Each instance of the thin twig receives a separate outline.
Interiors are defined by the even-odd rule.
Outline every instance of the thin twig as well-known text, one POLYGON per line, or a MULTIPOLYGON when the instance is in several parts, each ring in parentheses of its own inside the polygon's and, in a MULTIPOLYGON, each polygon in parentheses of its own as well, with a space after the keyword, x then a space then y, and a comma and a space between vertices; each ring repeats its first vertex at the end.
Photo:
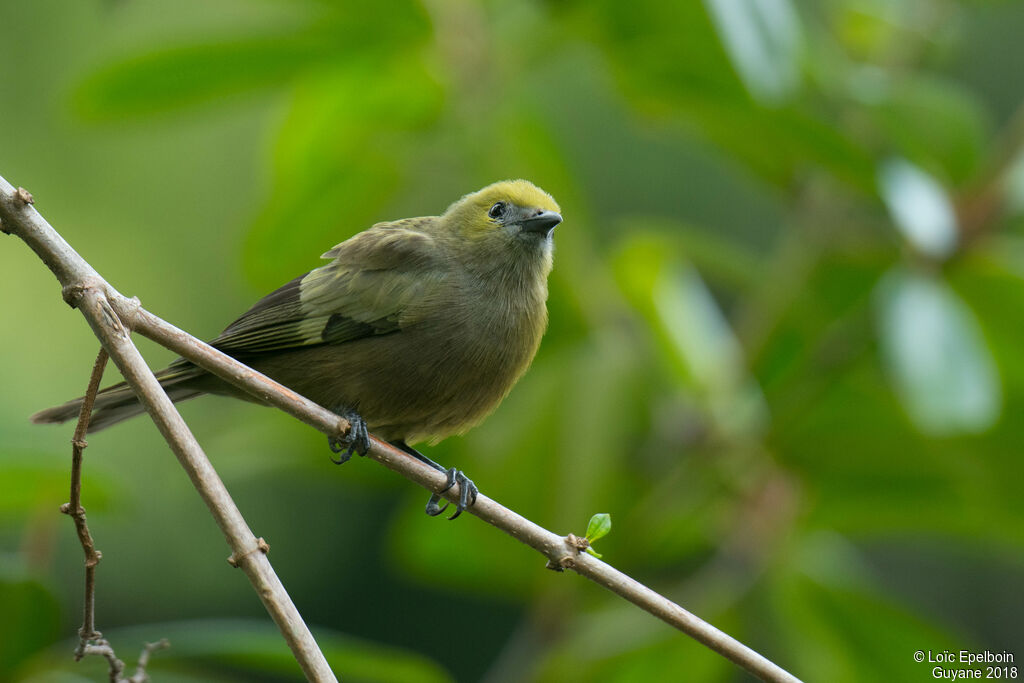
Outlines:
POLYGON ((101 348, 97 356, 90 378, 73 438, 70 496, 69 502, 61 507, 61 511, 72 517, 85 555, 85 591, 83 624, 79 632, 80 643, 76 653, 76 660, 81 658, 85 646, 89 641, 102 637, 95 629, 95 571, 103 555, 96 548, 86 520, 85 510, 81 505, 81 478, 83 458, 83 452, 87 444, 85 437, 91 417, 92 408, 108 358, 106 351, 101 348))
POLYGON ((103 657, 108 660, 109 672, 108 680, 112 683, 120 683, 124 680, 122 676, 125 666, 124 662, 117 657, 115 652, 109 642, 104 639, 100 638, 91 642, 85 643, 80 647, 80 653, 76 650, 76 659, 80 659, 86 655, 99 656, 103 657))
POLYGON ((87 523, 85 510, 81 503, 81 481, 84 450, 88 445, 85 439, 90 421, 94 403, 109 356, 105 349, 101 347, 92 370, 72 441, 72 459, 70 493, 69 502, 61 506, 61 511, 72 517, 85 557, 85 587, 83 624, 79 631, 79 644, 75 651, 75 661, 80 661, 86 655, 102 656, 108 660, 110 683, 144 683, 150 679, 146 671, 152 652, 170 646, 166 639, 153 643, 147 643, 140 655, 134 675, 129 680, 122 677, 125 666, 123 661, 118 658, 113 648, 95 627, 95 570, 103 555, 96 547, 87 523))
MULTIPOLYGON (((259 558, 270 569, 259 544, 240 518, 226 521, 225 503, 238 512, 193 437, 120 326, 124 324, 268 404, 279 408, 330 436, 344 435, 350 427, 347 421, 142 309, 136 300, 128 300, 114 290, 31 208, 17 202, 12 187, 0 177, 0 216, 6 229, 22 238, 48 265, 64 287, 65 299, 80 308, 186 469, 224 531, 235 557, 250 576, 251 558, 259 558), (229 532, 236 521, 249 533, 246 543, 236 548, 235 534, 229 532), (211 494, 208 478, 215 480, 223 496, 211 494)), ((572 536, 560 537, 481 494, 468 511, 542 553, 552 568, 572 570, 605 587, 738 664, 765 681, 793 682, 799 680, 761 655, 651 589, 585 552, 572 536)), ((446 486, 446 476, 378 439, 372 439, 368 456, 434 493, 446 486)), ((307 674, 312 678, 294 644, 293 635, 278 619, 275 600, 259 591, 307 674)), ((442 492, 449 500, 457 501, 460 492, 457 486, 442 492)))
POLYGON ((131 677, 127 679, 127 683, 146 683, 149 679, 147 668, 152 654, 156 651, 168 648, 171 645, 167 639, 162 639, 154 643, 146 643, 139 657, 135 673, 131 677))

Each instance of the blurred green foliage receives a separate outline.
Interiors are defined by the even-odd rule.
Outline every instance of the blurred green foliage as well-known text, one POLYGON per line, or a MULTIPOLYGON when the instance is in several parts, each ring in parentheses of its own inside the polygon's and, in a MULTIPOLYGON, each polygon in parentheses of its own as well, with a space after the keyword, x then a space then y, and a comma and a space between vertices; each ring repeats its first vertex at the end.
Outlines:
MULTIPOLYGON (((1024 641, 1024 467, 1019 452, 1024 436, 1024 87, 1020 80, 1024 3, 974 0, 446 1, 359 2, 259 0, 84 2, 3 2, 0 50, 0 174, 34 192, 38 208, 113 285, 194 334, 209 337, 268 290, 317 264, 316 255, 378 220, 443 211, 449 201, 501 177, 528 177, 558 197, 567 221, 557 229, 549 331, 534 366, 494 416, 474 432, 431 449, 432 458, 465 468, 485 492, 548 528, 581 534, 595 510, 610 512, 616 527, 599 545, 607 559, 810 681, 918 680, 931 672, 911 659, 915 649, 1012 649, 1024 641)), ((216 398, 182 408, 226 481, 340 674, 359 681, 731 681, 745 678, 731 664, 587 582, 543 570, 543 559, 469 517, 449 525, 422 515, 422 491, 363 461, 333 469, 321 437, 281 414, 216 398)), ((299 673, 244 581, 220 560, 228 551, 153 427, 140 420, 90 438, 83 498, 100 549, 98 625, 129 661, 145 640, 172 639, 151 666, 159 681, 295 680, 299 673)), ((0 328, 0 483, 0 680, 65 681, 103 678, 103 663, 70 661, 81 601, 81 557, 70 524, 55 512, 66 497, 67 430, 28 426, 29 413, 82 392, 97 344, 36 259, 11 238, 0 251, 7 290, 0 328)), ((172 356, 143 342, 155 368, 172 356)))

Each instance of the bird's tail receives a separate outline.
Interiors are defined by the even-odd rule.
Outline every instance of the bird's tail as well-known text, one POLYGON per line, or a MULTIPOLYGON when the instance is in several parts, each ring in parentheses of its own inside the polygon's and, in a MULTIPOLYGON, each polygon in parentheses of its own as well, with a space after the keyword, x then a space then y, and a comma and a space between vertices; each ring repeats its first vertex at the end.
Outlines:
MULTIPOLYGON (((106 388, 97 393, 88 432, 98 431, 142 413, 144 409, 131 389, 122 382, 106 388)), ((157 373, 156 377, 172 401, 176 403, 201 395, 205 391, 197 388, 189 381, 201 376, 204 372, 193 365, 181 366, 176 364, 157 373)), ((61 405, 38 412, 30 417, 33 423, 62 423, 79 417, 84 397, 79 397, 61 405)))

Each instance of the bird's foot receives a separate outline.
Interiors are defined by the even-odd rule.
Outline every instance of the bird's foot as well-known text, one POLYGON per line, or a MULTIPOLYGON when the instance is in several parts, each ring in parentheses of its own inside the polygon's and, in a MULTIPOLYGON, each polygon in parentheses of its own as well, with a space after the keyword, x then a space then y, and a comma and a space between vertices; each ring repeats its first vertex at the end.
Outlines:
POLYGON ((466 509, 475 503, 479 492, 477 486, 461 471, 455 468, 447 469, 422 454, 402 441, 392 441, 392 445, 448 476, 445 487, 439 492, 432 495, 428 501, 425 511, 429 516, 438 516, 450 505, 446 500, 443 506, 439 505, 442 499, 442 494, 457 484, 460 488, 459 500, 456 504, 456 512, 447 519, 452 520, 456 518, 466 509))
POLYGON ((332 462, 339 465, 348 461, 354 453, 364 457, 370 446, 368 429, 365 420, 357 413, 351 410, 340 414, 350 423, 349 431, 342 437, 328 436, 328 444, 332 452, 338 455, 337 459, 331 458, 332 462))
POLYGON ((441 514, 450 504, 446 501, 443 506, 438 506, 442 498, 441 494, 450 489, 457 484, 460 488, 459 500, 456 504, 456 512, 447 519, 454 520, 466 509, 475 503, 479 492, 477 486, 462 471, 455 468, 451 468, 445 471, 448 478, 446 485, 441 491, 432 495, 428 501, 425 511, 429 516, 436 516, 441 514))

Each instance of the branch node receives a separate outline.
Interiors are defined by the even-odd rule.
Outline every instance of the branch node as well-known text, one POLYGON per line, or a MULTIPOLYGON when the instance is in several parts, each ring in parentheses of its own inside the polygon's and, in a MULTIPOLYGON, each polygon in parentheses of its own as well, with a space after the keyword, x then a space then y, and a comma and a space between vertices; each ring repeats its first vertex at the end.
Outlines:
POLYGON ((560 572, 566 569, 574 569, 576 565, 575 555, 585 551, 590 545, 589 541, 584 537, 579 537, 571 533, 562 539, 569 553, 556 558, 549 559, 545 568, 560 572))
POLYGON ((87 631, 84 625, 78 632, 81 640, 80 647, 83 647, 89 643, 89 641, 93 641, 102 640, 102 633, 96 630, 87 631))
POLYGON ((62 290, 62 297, 67 304, 73 308, 78 308, 81 299, 87 291, 94 287, 96 283, 89 281, 83 281, 66 285, 62 290))
POLYGON ((234 552, 227 558, 227 562, 233 567, 238 568, 242 560, 246 557, 256 552, 261 552, 268 555, 270 548, 269 544, 261 537, 256 539, 256 545, 257 546, 242 554, 237 556, 234 552))
POLYGON ((116 311, 123 325, 130 330, 134 330, 137 319, 137 313, 141 308, 141 300, 136 296, 121 298, 116 311))
POLYGON ((578 553, 586 550, 590 547, 590 543, 588 539, 584 537, 578 537, 575 535, 570 533, 565 538, 566 543, 570 548, 578 553))
POLYGON ((14 194, 15 198, 23 204, 26 205, 34 204, 34 199, 32 195, 26 190, 22 187, 18 187, 14 194))
POLYGON ((561 572, 567 569, 574 569, 576 564, 575 558, 570 555, 560 557, 556 560, 550 560, 546 563, 545 567, 557 572, 561 572))
POLYGON ((77 507, 73 507, 72 502, 66 502, 60 505, 59 511, 80 521, 84 524, 86 516, 86 509, 79 504, 77 507))
POLYGON ((347 437, 352 428, 351 422, 345 418, 339 417, 336 427, 336 437, 343 438, 347 437))
POLYGON ((107 298, 104 296, 98 299, 99 308, 103 318, 103 322, 110 328, 112 332, 120 337, 125 338, 130 337, 130 329, 121 317, 115 310, 107 298))

